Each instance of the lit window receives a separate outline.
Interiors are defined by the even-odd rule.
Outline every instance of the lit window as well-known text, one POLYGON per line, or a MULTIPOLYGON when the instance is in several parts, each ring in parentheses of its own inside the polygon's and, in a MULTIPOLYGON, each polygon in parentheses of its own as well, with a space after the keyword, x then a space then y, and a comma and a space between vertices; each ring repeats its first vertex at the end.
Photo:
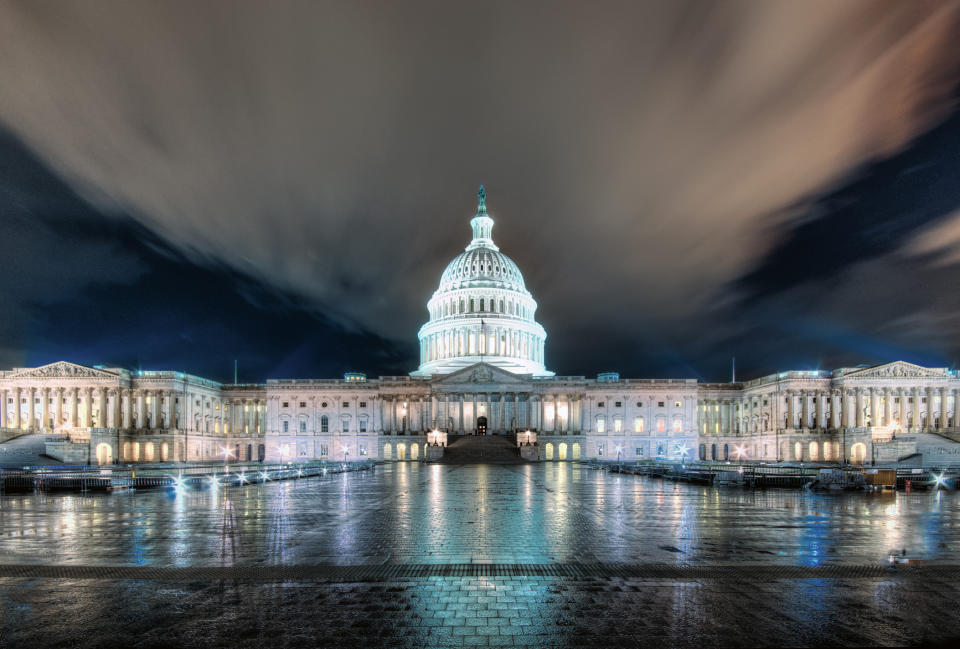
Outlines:
POLYGON ((603 418, 599 418, 598 420, 597 418, 597 433, 601 433, 605 432, 605 421, 603 418))
POLYGON ((682 402, 680 401, 676 401, 675 403, 675 407, 677 408, 681 408, 682 406, 682 402))
POLYGON ((622 420, 618 418, 614 418, 614 431, 618 433, 622 431, 622 420))
POLYGON ((665 421, 662 419, 658 419, 657 422, 657 433, 661 433, 665 432, 665 421))
POLYGON ((364 457, 367 453, 366 445, 362 444, 360 445, 359 446, 359 454, 364 457))
POLYGON ((644 431, 644 422, 642 417, 636 417, 634 421, 634 431, 639 433, 644 431))
POLYGON ((598 457, 603 455, 604 445, 600 442, 597 446, 597 453, 598 457))
POLYGON ((682 432, 682 420, 680 419, 675 419, 673 423, 673 429, 675 433, 679 433, 682 432))

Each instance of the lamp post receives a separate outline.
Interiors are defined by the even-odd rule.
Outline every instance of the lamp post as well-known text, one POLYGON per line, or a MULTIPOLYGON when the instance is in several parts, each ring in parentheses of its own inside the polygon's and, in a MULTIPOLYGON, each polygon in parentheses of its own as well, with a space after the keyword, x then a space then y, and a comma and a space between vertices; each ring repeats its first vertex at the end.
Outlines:
POLYGON ((224 470, 225 476, 228 472, 228 462, 227 464, 228 457, 232 457, 233 453, 226 447, 221 447, 220 453, 224 458, 224 470))
POLYGON ((620 464, 622 449, 621 445, 617 445, 616 447, 617 455, 617 470, 619 473, 621 469, 620 464))
POLYGON ((347 445, 343 445, 342 448, 344 456, 344 461, 346 464, 347 460, 347 456, 349 451, 349 446, 347 445))

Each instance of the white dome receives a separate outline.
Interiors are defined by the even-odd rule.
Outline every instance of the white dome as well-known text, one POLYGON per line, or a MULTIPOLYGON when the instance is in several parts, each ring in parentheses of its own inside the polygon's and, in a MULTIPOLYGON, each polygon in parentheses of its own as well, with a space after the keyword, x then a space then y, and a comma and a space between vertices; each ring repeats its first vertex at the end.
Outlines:
POLYGON ((522 274, 514 261, 500 251, 491 238, 493 220, 486 212, 485 193, 481 185, 477 215, 469 222, 474 233, 470 244, 448 264, 441 277, 439 286, 427 304, 431 319, 420 329, 421 365, 412 375, 423 376, 449 373, 481 361, 517 373, 552 376, 545 368, 543 359, 546 331, 533 319, 537 304, 525 286, 522 274))
POLYGON ((519 291, 526 293, 523 277, 517 265, 506 255, 492 248, 482 246, 468 249, 456 257, 448 264, 441 277, 439 291, 455 290, 461 288, 480 286, 499 287, 519 291))

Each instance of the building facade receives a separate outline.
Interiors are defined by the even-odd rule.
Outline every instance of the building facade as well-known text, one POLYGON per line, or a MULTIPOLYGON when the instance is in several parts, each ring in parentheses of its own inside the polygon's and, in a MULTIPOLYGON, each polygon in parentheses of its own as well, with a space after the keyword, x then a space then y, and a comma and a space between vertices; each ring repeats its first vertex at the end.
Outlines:
POLYGON ((864 463, 895 460, 929 449, 928 434, 944 442, 936 447, 941 455, 955 453, 948 436, 959 431, 960 378, 954 370, 922 367, 899 361, 874 367, 844 368, 832 371, 789 371, 740 383, 701 383, 694 379, 622 379, 614 372, 592 378, 556 375, 545 366, 545 329, 534 319, 537 305, 515 263, 496 247, 482 187, 469 246, 448 265, 427 307, 429 319, 419 331, 420 365, 410 375, 373 378, 353 372, 340 379, 271 380, 256 384, 225 384, 180 372, 82 366, 67 362, 0 372, 0 441, 26 433, 53 434, 47 452, 66 461, 108 464, 116 462, 382 460, 417 460, 426 457, 426 444, 441 439, 438 434, 515 434, 518 443, 535 442, 541 459, 774 461, 864 463))

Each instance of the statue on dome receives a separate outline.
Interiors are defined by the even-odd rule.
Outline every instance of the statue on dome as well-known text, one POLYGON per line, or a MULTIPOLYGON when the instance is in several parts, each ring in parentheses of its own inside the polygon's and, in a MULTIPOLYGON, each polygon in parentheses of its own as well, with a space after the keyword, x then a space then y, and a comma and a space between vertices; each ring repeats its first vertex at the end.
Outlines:
POLYGON ((480 207, 481 205, 482 207, 485 203, 486 194, 484 186, 481 183, 477 194, 480 207))

